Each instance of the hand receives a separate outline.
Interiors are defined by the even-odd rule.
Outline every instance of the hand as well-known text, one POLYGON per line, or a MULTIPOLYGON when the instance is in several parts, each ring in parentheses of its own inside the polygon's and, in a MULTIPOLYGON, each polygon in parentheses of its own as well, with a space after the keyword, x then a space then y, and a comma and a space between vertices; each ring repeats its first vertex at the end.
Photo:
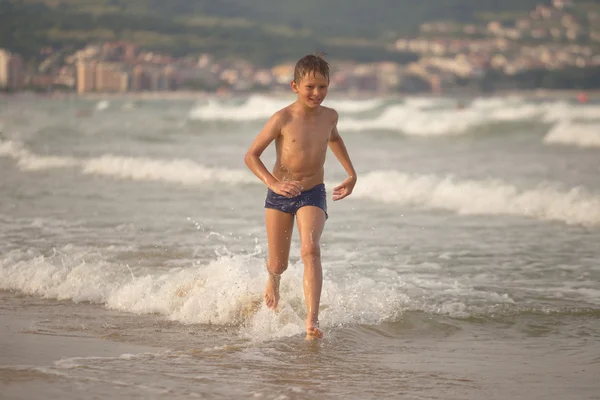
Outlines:
POLYGON ((333 195, 333 200, 335 201, 340 200, 346 197, 352 193, 353 189, 356 184, 357 178, 353 176, 350 176, 339 185, 334 188, 333 195))
POLYGON ((273 185, 270 189, 274 192, 280 195, 290 198, 298 196, 302 192, 303 187, 299 181, 279 181, 273 185))

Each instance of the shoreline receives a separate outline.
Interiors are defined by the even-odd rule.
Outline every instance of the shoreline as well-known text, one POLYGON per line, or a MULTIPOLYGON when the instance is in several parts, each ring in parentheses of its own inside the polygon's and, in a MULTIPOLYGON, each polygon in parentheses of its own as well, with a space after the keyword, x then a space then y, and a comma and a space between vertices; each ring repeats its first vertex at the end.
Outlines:
MULTIPOLYGON (((249 397, 265 386, 265 374, 273 365, 264 361, 264 352, 280 354, 284 368, 274 380, 266 380, 267 386, 281 388, 292 399, 306 398, 306 392, 296 393, 290 385, 297 375, 307 372, 306 364, 288 361, 292 359, 314 360, 314 366, 308 366, 310 371, 329 371, 342 366, 329 356, 344 357, 344 343, 351 343, 366 332, 359 327, 339 329, 326 340, 332 346, 322 346, 317 343, 294 345, 295 339, 283 339, 247 347, 226 344, 217 329, 213 340, 200 346, 192 339, 205 337, 205 332, 191 336, 188 331, 169 328, 153 335, 169 338, 167 347, 155 347, 131 342, 139 333, 136 322, 122 329, 122 340, 113 339, 113 335, 102 336, 91 326, 87 328, 81 324, 94 319, 95 326, 110 325, 109 311, 98 305, 43 299, 0 289, 0 391, 2 399, 25 400, 48 397, 75 400, 83 397, 129 399, 141 393, 151 398, 170 392, 173 399, 188 398, 188 391, 217 398, 249 397), (237 381, 246 379, 236 393, 225 382, 237 381), (69 324, 60 325, 53 321, 57 318, 69 318, 69 324), (184 346, 175 353, 170 353, 176 342, 184 346), (195 370, 193 377, 182 371, 195 370), (292 350, 281 353, 281 345, 292 350), (220 368, 218 377, 210 372, 220 368)), ((399 351, 381 355, 372 364, 395 376, 405 385, 404 394, 416 393, 426 385, 426 394, 433 398, 474 400, 479 399, 531 398, 560 399, 573 395, 581 399, 595 399, 596 381, 594 367, 599 349, 585 339, 569 349, 569 339, 548 335, 513 337, 499 332, 502 324, 481 325, 442 318, 422 326, 423 316, 407 316, 407 325, 383 323, 379 333, 389 333, 368 344, 379 350, 400 330, 404 338, 393 338, 399 351), (418 330, 429 327, 442 328, 427 335, 418 330)), ((330 397, 344 392, 345 379, 336 379, 330 388, 312 393, 319 397, 330 397)), ((386 379, 380 379, 380 398, 391 398, 394 392, 386 379)), ((359 385, 353 386, 361 395, 353 398, 373 398, 369 389, 359 385)), ((315 376, 298 387, 323 385, 323 380, 315 376)), ((536 323, 526 318, 519 323, 536 323)), ((130 314, 135 319, 146 317, 130 314)))
MULTIPOLYGON (((155 353, 165 349, 128 342, 113 340, 109 337, 103 337, 91 331, 62 328, 48 327, 48 321, 55 317, 55 309, 50 302, 8 291, 0 290, 0 375, 0 391, 2 399, 20 399, 62 398, 73 390, 73 381, 56 366, 62 363, 67 370, 71 361, 81 359, 116 359, 149 353, 155 353), (19 299, 25 299, 26 303, 37 302, 42 303, 44 309, 24 305, 18 306, 19 299)), ((83 394, 75 389, 72 394, 83 394)))
POLYGON ((163 349, 153 346, 119 340, 112 340, 110 335, 100 335, 92 329, 87 329, 84 325, 77 329, 48 325, 56 316, 57 309, 70 309, 78 304, 68 301, 63 302, 35 297, 12 291, 0 290, 0 336, 3 340, 0 344, 0 383, 2 383, 3 369, 13 366, 47 366, 63 358, 78 357, 117 357, 125 353, 157 352, 163 349))
MULTIPOLYGON (((42 93, 26 91, 13 93, 0 93, 0 98, 27 97, 50 99, 75 99, 98 100, 114 99, 137 100, 190 100, 197 99, 246 97, 258 95, 268 97, 288 97, 293 96, 291 92, 277 90, 275 91, 247 92, 233 92, 223 93, 199 91, 135 92, 111 93, 90 93, 80 94, 73 92, 56 92, 42 93)), ((533 90, 510 90, 487 93, 475 92, 421 93, 386 93, 368 92, 354 93, 330 91, 329 97, 340 98, 349 98, 355 100, 363 100, 373 98, 412 98, 416 97, 435 98, 463 98, 467 97, 478 98, 492 98, 513 97, 563 99, 568 98, 577 99, 578 94, 585 93, 591 101, 600 100, 600 90, 556 90, 537 89, 533 90)))

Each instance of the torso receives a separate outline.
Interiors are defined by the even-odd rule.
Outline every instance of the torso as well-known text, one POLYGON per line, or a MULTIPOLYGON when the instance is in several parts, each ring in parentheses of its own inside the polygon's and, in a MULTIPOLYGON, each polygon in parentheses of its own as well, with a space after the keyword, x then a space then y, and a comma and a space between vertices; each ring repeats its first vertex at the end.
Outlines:
POLYGON ((278 179, 284 181, 299 181, 302 185, 304 190, 308 190, 324 181, 324 166, 329 140, 336 121, 336 113, 331 109, 322 106, 312 115, 306 115, 295 110, 290 106, 283 110, 285 117, 285 122, 282 127, 280 136, 275 141, 277 157, 273 171, 273 175, 278 179))

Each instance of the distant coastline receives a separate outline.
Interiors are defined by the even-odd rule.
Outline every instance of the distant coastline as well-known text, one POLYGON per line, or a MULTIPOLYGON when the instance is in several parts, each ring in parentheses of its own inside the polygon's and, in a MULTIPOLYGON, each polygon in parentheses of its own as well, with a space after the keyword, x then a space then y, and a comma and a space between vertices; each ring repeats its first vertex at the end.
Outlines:
MULTIPOLYGON (((256 95, 261 95, 271 97, 288 97, 293 98, 293 94, 279 90, 275 91, 237 92, 220 93, 204 91, 158 91, 154 92, 92 93, 78 94, 74 92, 51 92, 45 93, 25 91, 13 93, 0 93, 0 98, 29 97, 68 99, 72 98, 96 100, 116 99, 135 100, 182 100, 216 98, 246 97, 256 95)), ((535 89, 533 90, 508 90, 485 93, 481 92, 463 92, 455 91, 444 93, 428 93, 424 92, 414 93, 387 93, 367 92, 353 93, 330 91, 330 97, 340 98, 349 98, 358 100, 378 97, 391 98, 422 97, 450 97, 463 98, 486 97, 512 97, 566 99, 576 99, 581 93, 585 93, 591 101, 600 101, 600 90, 561 90, 535 89)))

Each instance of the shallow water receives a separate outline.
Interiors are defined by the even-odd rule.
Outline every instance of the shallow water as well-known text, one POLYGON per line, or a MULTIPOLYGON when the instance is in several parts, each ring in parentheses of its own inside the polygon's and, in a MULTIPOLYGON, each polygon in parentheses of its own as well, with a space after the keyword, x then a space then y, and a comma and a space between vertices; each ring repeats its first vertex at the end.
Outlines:
MULTIPOLYGON (((44 99, 26 96, 0 98, 0 247, 1 314, 11 321, 21 318, 23 324, 10 325, 10 343, 0 355, 0 385, 11 399, 48 392, 63 398, 77 398, 72 385, 94 398, 130 398, 141 393, 148 398, 304 398, 311 397, 438 399, 493 398, 598 398, 600 355, 600 104, 579 105, 564 101, 515 98, 474 99, 457 111, 454 99, 420 99, 328 100, 340 113, 340 129, 360 176, 354 195, 340 202, 329 202, 329 217, 322 242, 324 273, 321 320, 327 339, 314 344, 303 341, 304 304, 297 234, 293 242, 289 269, 282 278, 282 296, 279 313, 269 312, 261 302, 265 281, 264 186, 243 166, 243 155, 267 117, 290 99, 254 95, 247 99, 153 100, 44 99), (115 347, 108 357, 76 352, 78 341, 98 339, 115 347), (32 337, 53 351, 44 358, 25 345, 32 337), (23 348, 19 356, 10 356, 9 348, 23 348), (118 353, 123 344, 132 345, 131 352, 118 353)), ((331 155, 327 163, 326 184, 329 190, 343 178, 343 171, 331 155)), ((266 165, 273 163, 272 147, 265 156, 266 165)))

